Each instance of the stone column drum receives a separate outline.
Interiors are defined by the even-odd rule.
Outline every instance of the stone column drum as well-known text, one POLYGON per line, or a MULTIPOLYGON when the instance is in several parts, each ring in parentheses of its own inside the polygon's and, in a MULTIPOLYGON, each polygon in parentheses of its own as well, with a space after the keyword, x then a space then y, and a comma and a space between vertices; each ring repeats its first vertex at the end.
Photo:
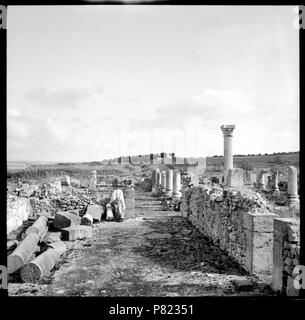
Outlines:
POLYGON ((181 198, 181 174, 180 170, 176 170, 174 171, 173 180, 173 198, 181 198))
POLYGON ((259 187, 261 190, 265 190, 266 188, 266 180, 267 178, 266 173, 262 172, 261 172, 259 176, 259 187))
POLYGON ((172 169, 168 169, 166 172, 166 195, 168 196, 172 196, 173 188, 173 171, 172 169))
POLYGON ((157 188, 157 174, 159 171, 159 169, 154 169, 152 173, 152 192, 155 192, 157 188))
POLYGON ((97 172, 98 171, 95 170, 91 171, 90 178, 90 188, 95 188, 97 183, 97 172))
POLYGON ((235 129, 235 125, 222 125, 221 128, 224 138, 224 184, 227 184, 227 179, 228 173, 230 169, 233 169, 233 153, 232 146, 233 130, 235 129))
POLYGON ((161 182, 162 192, 166 192, 166 171, 163 171, 161 174, 161 182))
POLYGON ((162 180, 162 174, 159 170, 159 172, 157 172, 157 188, 161 186, 162 180))
POLYGON ((297 168, 293 166, 289 166, 288 173, 288 185, 289 203, 289 207, 292 208, 297 208, 299 207, 299 203, 298 186, 297 168))
POLYGON ((273 192, 274 194, 278 194, 280 193, 278 185, 279 181, 278 171, 276 171, 273 176, 273 192))

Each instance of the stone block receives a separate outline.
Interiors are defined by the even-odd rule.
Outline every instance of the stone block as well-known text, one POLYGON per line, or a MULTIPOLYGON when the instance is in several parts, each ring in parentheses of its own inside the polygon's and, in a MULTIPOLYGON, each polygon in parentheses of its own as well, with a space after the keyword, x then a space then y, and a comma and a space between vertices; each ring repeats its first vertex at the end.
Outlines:
POLYGON ((89 205, 87 208, 86 214, 88 214, 92 216, 94 221, 96 221, 100 222, 103 214, 104 214, 105 208, 103 205, 95 204, 93 205, 89 205))
POLYGON ((92 227, 83 225, 75 225, 70 227, 62 229, 62 239, 65 241, 74 241, 74 240, 87 238, 92 236, 92 227))
POLYGON ((71 182, 70 180, 71 186, 76 187, 80 187, 81 183, 82 182, 78 179, 73 177, 71 177, 71 182))
POLYGON ((300 224, 300 219, 296 218, 276 218, 274 221, 274 238, 278 240, 278 241, 282 241, 282 239, 287 238, 288 242, 298 242, 299 240, 300 224))
POLYGON ((289 275, 287 280, 286 295, 289 296, 299 296, 299 290, 294 287, 294 278, 290 276, 289 275))
POLYGON ((245 230, 247 244, 246 245, 246 257, 245 261, 246 266, 249 271, 257 274, 264 273, 272 273, 273 259, 273 220, 279 216, 271 213, 250 213, 248 212, 244 214, 244 221, 243 223, 245 230))
POLYGON ((279 293, 282 291, 283 283, 283 268, 284 264, 282 256, 282 252, 283 248, 282 246, 282 242, 275 239, 274 238, 273 247, 273 261, 272 282, 272 287, 274 291, 279 293))
POLYGON ((263 213, 256 213, 246 212, 244 215, 244 220, 243 224, 245 229, 250 230, 253 232, 273 232, 274 226, 274 219, 280 217, 276 214, 274 214, 269 212, 263 213))
POLYGON ((234 169, 229 169, 228 174, 227 181, 227 185, 230 187, 240 187, 244 186, 243 169, 237 168, 232 168, 234 169))
POLYGON ((65 186, 69 186, 71 185, 71 181, 70 176, 66 175, 66 176, 61 177, 61 185, 65 186))
POLYGON ((78 216, 74 214, 67 212, 58 212, 57 214, 56 212, 55 218, 53 224, 54 228, 55 228, 58 230, 69 227, 75 225, 80 225, 81 221, 81 217, 78 216))
POLYGON ((82 218, 81 221, 81 225, 91 226, 93 222, 93 218, 90 214, 86 213, 82 218))

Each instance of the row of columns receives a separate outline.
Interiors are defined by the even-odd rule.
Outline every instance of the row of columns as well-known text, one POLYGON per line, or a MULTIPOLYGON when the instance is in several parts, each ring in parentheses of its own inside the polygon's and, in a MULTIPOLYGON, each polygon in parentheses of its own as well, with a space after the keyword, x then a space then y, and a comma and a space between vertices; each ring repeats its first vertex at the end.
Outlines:
POLYGON ((175 170, 169 169, 165 171, 161 172, 159 168, 153 170, 152 179, 152 192, 156 192, 158 188, 161 188, 164 193, 168 196, 171 196, 175 198, 181 197, 181 174, 180 170, 175 170))

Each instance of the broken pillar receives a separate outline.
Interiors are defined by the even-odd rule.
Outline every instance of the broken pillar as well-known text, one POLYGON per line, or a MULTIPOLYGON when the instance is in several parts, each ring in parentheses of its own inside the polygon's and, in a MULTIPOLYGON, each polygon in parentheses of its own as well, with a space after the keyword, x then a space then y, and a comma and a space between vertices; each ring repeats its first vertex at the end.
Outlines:
POLYGON ((227 184, 227 178, 229 171, 229 169, 233 169, 233 153, 232 146, 233 130, 235 129, 235 125, 222 125, 221 128, 224 138, 224 184, 228 185, 227 184))
POLYGON ((280 194, 279 185, 278 187, 279 181, 278 170, 276 170, 273 174, 273 192, 275 195, 280 194))
POLYGON ((159 170, 159 172, 157 172, 157 188, 161 186, 162 182, 162 174, 159 170))
POLYGON ((161 175, 162 176, 162 180, 161 183, 162 181, 161 187, 162 185, 162 192, 164 192, 165 194, 166 190, 166 171, 163 171, 161 175))
POLYGON ((60 230, 64 228, 69 227, 72 225, 80 225, 81 221, 81 217, 76 215, 72 213, 66 212, 57 212, 54 219, 53 226, 58 230, 60 230))
POLYGON ((106 221, 112 221, 114 220, 114 216, 112 208, 112 206, 109 202, 106 206, 106 221))
POLYGON ((172 169, 168 169, 166 172, 166 195, 170 197, 171 195, 172 197, 173 187, 173 171, 172 169))
POLYGON ((288 185, 289 203, 289 207, 295 209, 299 209, 299 204, 298 185, 297 168, 293 166, 289 166, 288 171, 288 185))
POLYGON ((125 188, 124 192, 125 202, 125 212, 126 218, 128 218, 132 216, 135 208, 134 188, 134 184, 130 185, 126 188, 125 188))
POLYGON ((43 238, 41 242, 47 244, 60 241, 61 239, 61 232, 47 232, 47 233, 44 238, 43 238))
POLYGON ((263 171, 262 170, 259 174, 259 178, 258 185, 261 190, 266 190, 266 183, 267 177, 267 173, 263 171))
POLYGON ((181 174, 180 170, 175 170, 173 176, 173 198, 181 198, 181 174))
POLYGON ((244 186, 243 169, 237 168, 231 168, 233 169, 229 169, 227 179, 227 185, 230 187, 242 187, 244 186))
POLYGON ((157 188, 157 174, 158 174, 160 170, 157 168, 153 170, 152 175, 152 192, 155 192, 157 188))
POLYGON ((62 241, 58 249, 56 245, 42 253, 37 257, 22 267, 20 274, 21 278, 23 282, 36 282, 40 280, 48 273, 52 270, 56 263, 60 260, 60 256, 65 252, 65 246, 62 241))
POLYGON ((39 237, 36 233, 32 232, 34 233, 29 233, 25 238, 17 247, 7 259, 8 272, 9 274, 13 273, 21 268, 24 264, 28 262, 34 252, 36 251, 38 242, 39 242, 39 237))
POLYGON ((33 232, 37 234, 39 237, 39 241, 40 241, 44 238, 48 231, 48 218, 45 216, 40 216, 34 223, 32 226, 26 229, 25 234, 26 235, 33 232))
POLYGON ((98 171, 95 170, 91 171, 89 181, 90 181, 89 184, 90 188, 95 188, 97 183, 97 172, 98 171))
POLYGON ((105 209, 106 208, 102 205, 96 204, 92 205, 90 205, 87 207, 86 214, 88 214, 92 216, 94 221, 100 222, 104 213, 105 209))

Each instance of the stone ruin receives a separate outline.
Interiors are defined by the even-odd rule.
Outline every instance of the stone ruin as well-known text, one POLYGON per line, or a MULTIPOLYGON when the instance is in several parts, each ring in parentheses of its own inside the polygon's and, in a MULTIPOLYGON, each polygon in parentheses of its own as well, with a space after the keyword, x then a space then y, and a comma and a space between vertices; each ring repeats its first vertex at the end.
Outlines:
POLYGON ((232 142, 234 125, 220 126, 224 137, 224 171, 217 176, 204 177, 193 170, 182 176, 182 171, 174 166, 162 172, 157 167, 152 173, 153 194, 162 198, 167 210, 179 210, 193 225, 222 249, 248 272, 261 276, 267 276, 274 291, 282 295, 298 295, 298 291, 293 286, 294 275, 293 270, 299 263, 300 239, 299 235, 300 223, 299 215, 300 215, 297 168, 293 166, 288 166, 288 181, 283 181, 278 170, 263 169, 255 171, 247 171, 233 166, 233 159, 232 142))
POLYGON ((125 218, 132 217, 134 208, 134 186, 130 180, 127 184, 118 185, 114 183, 109 184, 97 185, 97 176, 96 171, 92 171, 88 177, 89 187, 84 187, 79 179, 67 176, 61 177, 40 185, 32 185, 21 183, 16 186, 8 185, 7 198, 7 240, 8 262, 8 275, 13 276, 19 276, 23 282, 36 282, 40 280, 55 267, 66 250, 66 241, 72 241, 91 237, 94 225, 106 219, 109 209, 114 216, 116 207, 109 204, 112 192, 116 189, 121 188, 123 192, 125 203, 125 218))

